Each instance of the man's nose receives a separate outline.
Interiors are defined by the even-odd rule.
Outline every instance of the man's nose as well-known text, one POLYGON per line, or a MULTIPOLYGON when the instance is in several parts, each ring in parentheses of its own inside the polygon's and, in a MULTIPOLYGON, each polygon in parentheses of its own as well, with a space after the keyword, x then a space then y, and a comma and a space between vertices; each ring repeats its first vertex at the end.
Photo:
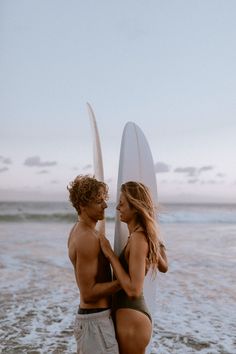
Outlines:
POLYGON ((107 208, 107 204, 108 203, 104 202, 104 209, 107 208))

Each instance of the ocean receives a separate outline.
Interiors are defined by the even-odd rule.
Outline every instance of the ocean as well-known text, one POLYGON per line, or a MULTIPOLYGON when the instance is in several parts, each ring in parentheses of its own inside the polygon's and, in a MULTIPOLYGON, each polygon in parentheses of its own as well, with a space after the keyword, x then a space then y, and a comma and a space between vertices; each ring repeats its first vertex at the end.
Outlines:
MULTIPOLYGON (((158 208, 161 237, 165 240, 169 262, 169 271, 165 274, 158 273, 158 287, 152 346, 152 354, 221 354, 236 354, 236 283, 235 279, 236 253, 236 205, 210 204, 162 204, 158 208)), ((69 232, 77 217, 69 202, 0 202, 0 323, 0 353, 48 353, 76 353, 76 346, 73 334, 73 324, 79 301, 79 292, 76 286, 72 267, 67 257, 67 240, 69 232)), ((115 211, 115 204, 109 204, 106 214, 106 232, 109 239, 113 242, 115 211)))

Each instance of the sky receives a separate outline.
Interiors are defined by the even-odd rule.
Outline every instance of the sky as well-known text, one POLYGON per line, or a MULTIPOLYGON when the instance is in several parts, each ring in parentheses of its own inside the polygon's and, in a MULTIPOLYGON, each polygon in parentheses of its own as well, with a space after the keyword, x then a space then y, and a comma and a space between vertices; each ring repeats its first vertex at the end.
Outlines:
POLYGON ((0 201, 21 200, 68 200, 67 185, 77 174, 93 173, 92 137, 86 103, 90 103, 95 113, 100 136, 103 158, 105 179, 109 186, 111 200, 115 200, 121 138, 126 122, 133 121, 142 129, 149 143, 155 165, 159 198, 160 202, 219 203, 236 203, 236 20, 236 1, 232 0, 119 0, 83 1, 73 0, 0 0, 0 201))

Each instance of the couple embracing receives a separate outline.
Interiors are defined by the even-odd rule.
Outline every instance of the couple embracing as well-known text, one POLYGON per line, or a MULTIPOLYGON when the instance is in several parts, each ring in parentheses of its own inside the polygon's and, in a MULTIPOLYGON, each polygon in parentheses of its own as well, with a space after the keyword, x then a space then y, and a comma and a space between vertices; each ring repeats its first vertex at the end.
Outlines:
POLYGON ((80 305, 76 316, 74 332, 77 344, 77 354, 144 354, 152 334, 152 319, 145 302, 143 294, 143 286, 145 275, 150 267, 155 271, 167 272, 168 267, 165 246, 159 241, 155 218, 155 210, 150 193, 147 187, 141 183, 132 181, 124 183, 121 187, 119 204, 117 206, 121 221, 127 224, 130 235, 124 248, 119 257, 115 255, 107 238, 95 229, 97 222, 104 219, 104 211, 107 207, 108 189, 106 184, 87 175, 79 175, 68 187, 70 200, 78 214, 78 221, 71 230, 68 241, 68 249, 69 257, 74 267, 76 281, 80 292, 80 305), (111 266, 114 276, 112 281, 111 266))

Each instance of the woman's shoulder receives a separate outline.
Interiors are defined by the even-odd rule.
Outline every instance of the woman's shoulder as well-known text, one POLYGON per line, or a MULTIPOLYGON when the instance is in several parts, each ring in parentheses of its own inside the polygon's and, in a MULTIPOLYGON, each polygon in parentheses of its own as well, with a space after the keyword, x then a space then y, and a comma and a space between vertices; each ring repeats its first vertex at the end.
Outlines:
POLYGON ((130 239, 133 243, 139 243, 143 242, 147 243, 147 240, 145 230, 141 227, 138 228, 131 234, 130 239))

